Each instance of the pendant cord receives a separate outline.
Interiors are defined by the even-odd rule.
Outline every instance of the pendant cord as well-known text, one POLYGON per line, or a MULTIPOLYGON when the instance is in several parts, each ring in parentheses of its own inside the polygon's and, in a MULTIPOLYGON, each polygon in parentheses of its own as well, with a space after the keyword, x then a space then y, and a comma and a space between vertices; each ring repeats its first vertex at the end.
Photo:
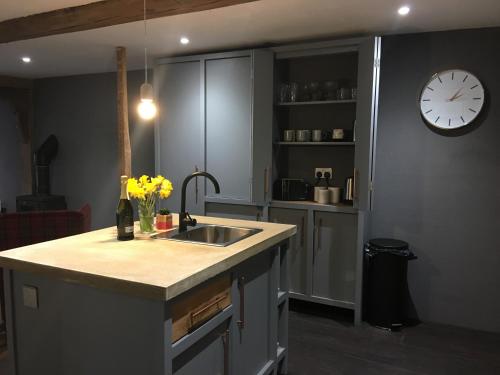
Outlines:
POLYGON ((147 31, 146 12, 146 0, 144 0, 143 3, 143 9, 144 19, 143 17, 144 25, 144 51, 145 71, 145 83, 149 82, 148 81, 148 74, 147 69, 148 71, 147 51, 147 31))

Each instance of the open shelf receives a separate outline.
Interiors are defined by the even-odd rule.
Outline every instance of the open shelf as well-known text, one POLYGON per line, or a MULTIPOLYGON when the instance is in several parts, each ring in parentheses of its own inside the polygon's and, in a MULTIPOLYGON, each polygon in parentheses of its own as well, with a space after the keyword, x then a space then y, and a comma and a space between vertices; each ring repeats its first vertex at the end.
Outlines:
POLYGON ((287 142, 282 141, 278 142, 274 143, 278 145, 291 146, 355 146, 355 142, 287 142))
POLYGON ((312 101, 308 101, 286 102, 282 102, 275 104, 278 106, 291 106, 312 105, 316 105, 337 104, 341 104, 356 103, 356 99, 351 99, 349 100, 330 100, 312 101))

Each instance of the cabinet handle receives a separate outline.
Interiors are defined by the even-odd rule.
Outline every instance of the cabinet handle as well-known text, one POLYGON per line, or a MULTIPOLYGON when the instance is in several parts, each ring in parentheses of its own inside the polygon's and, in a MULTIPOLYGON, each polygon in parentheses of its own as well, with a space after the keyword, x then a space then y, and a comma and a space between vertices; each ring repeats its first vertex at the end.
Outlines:
POLYGON ((321 247, 321 230, 322 224, 322 220, 320 217, 318 225, 318 251, 321 247))
MULTIPOLYGON (((195 203, 198 204, 198 177, 195 177, 195 203)), ((197 165, 195 165, 195 172, 198 172, 199 171, 197 165)))
POLYGON ((206 320, 206 318, 215 315, 213 312, 218 313, 223 310, 219 303, 228 298, 227 292, 226 294, 220 296, 207 305, 203 307, 197 311, 192 312, 190 315, 190 325, 189 329, 192 330, 193 328, 206 320))
POLYGON ((242 330, 245 326, 245 277, 241 276, 238 280, 238 285, 240 300, 240 318, 237 322, 238 327, 242 330))
POLYGON ((222 336, 223 346, 224 355, 223 374, 225 375, 229 375, 229 335, 230 331, 226 330, 221 336, 222 336))
POLYGON ((304 241, 305 233, 304 235, 305 229, 305 218, 306 217, 302 216, 301 221, 301 233, 300 244, 303 249, 304 245, 304 241))
POLYGON ((316 236, 316 244, 317 245, 313 246, 313 263, 315 263, 316 253, 320 248, 321 246, 321 235, 320 231, 322 224, 322 219, 319 219, 317 225, 315 226, 316 236))

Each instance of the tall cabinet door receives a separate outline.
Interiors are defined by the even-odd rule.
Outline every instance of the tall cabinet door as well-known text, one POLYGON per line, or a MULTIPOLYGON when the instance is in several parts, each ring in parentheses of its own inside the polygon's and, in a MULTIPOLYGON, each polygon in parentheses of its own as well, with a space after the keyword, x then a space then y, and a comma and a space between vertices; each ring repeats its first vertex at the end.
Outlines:
MULTIPOLYGON (((250 178, 252 174, 251 145, 252 140, 251 95, 252 91, 251 82, 251 57, 248 55, 228 58, 210 59, 205 60, 206 112, 206 169, 220 181, 221 192, 219 198, 251 201, 251 189, 250 178)), ((214 196, 214 187, 207 183, 207 196, 214 196)))
POLYGON ((270 208, 269 213, 270 221, 278 223, 296 225, 297 227, 297 234, 291 240, 288 255, 289 290, 289 292, 307 295, 308 258, 307 253, 307 227, 308 223, 306 210, 289 209, 279 208, 270 208))
MULTIPOLYGON (((174 186, 174 190, 167 204, 168 208, 176 212, 180 210, 181 186, 184 178, 196 170, 203 170, 203 152, 202 97, 201 61, 187 61, 189 62, 170 63, 159 65, 155 71, 155 86, 158 91, 159 116, 157 124, 155 140, 156 144, 156 171, 171 180, 174 186)), ((187 210, 192 214, 203 214, 204 208, 203 179, 190 181, 187 191, 187 210)))
POLYGON ((378 95, 380 64, 381 37, 372 37, 365 40, 359 45, 358 76, 358 95, 356 111, 356 129, 355 174, 355 198, 354 205, 361 210, 371 210, 372 204, 372 192, 373 188, 372 184, 374 171, 374 161, 376 126, 378 111, 378 95))
POLYGON ((357 235, 357 214, 352 214, 321 212, 315 212, 314 224, 315 232, 313 255, 313 296, 346 302, 350 304, 354 303, 356 274, 356 263, 357 247, 356 243, 357 235))

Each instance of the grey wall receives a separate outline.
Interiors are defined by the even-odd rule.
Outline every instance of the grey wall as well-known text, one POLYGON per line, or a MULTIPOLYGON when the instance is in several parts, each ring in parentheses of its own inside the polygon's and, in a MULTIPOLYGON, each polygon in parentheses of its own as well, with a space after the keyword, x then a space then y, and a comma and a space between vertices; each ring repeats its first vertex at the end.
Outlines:
MULTIPOLYGON (((116 73, 98 74, 35 80, 35 127, 34 150, 52 133, 58 137, 60 145, 58 154, 51 167, 52 194, 65 195, 70 209, 77 209, 86 203, 90 203, 92 210, 92 228, 99 228, 115 224, 115 211, 119 196, 119 172, 117 142, 116 101, 116 73)), ((136 111, 139 89, 143 79, 143 72, 136 71, 128 73, 129 113, 129 121, 132 150, 132 167, 134 175, 154 174, 154 132, 153 123, 143 123, 137 118, 136 111)))
POLYGON ((10 103, 0 98, 0 198, 3 206, 7 208, 9 213, 15 211, 16 201, 16 196, 21 194, 22 181, 21 143, 21 133, 17 127, 17 119, 13 108, 10 103))
POLYGON ((384 37, 382 45, 381 85, 376 163, 375 196, 372 229, 372 236, 390 236, 408 241, 419 259, 410 263, 409 276, 410 288, 419 316, 423 320, 500 332, 500 197, 500 50, 499 46, 500 32, 499 28, 384 37), (450 68, 462 68, 476 74, 488 91, 486 111, 476 125, 464 132, 455 132, 448 135, 436 133, 425 125, 419 114, 417 100, 422 86, 433 73, 450 68))

